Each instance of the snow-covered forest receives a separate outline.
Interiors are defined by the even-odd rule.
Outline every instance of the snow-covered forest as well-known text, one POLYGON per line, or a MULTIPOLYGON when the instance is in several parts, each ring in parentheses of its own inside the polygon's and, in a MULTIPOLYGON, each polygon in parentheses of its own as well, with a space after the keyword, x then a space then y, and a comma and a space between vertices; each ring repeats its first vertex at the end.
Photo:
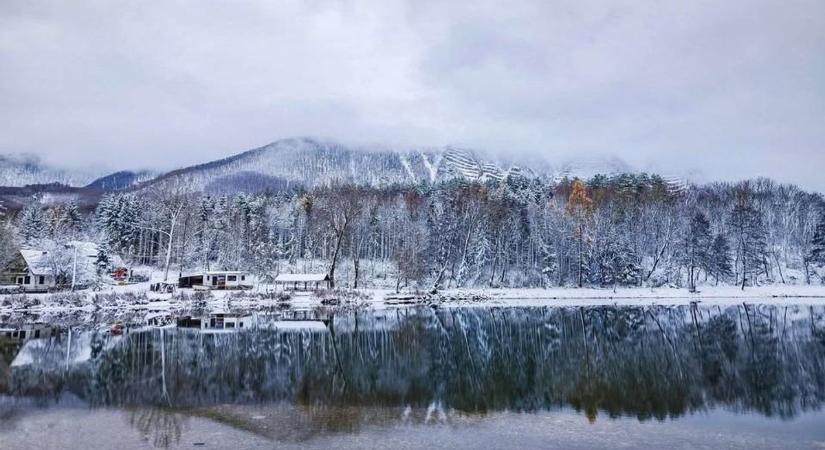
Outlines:
POLYGON ((468 287, 668 286, 691 289, 704 285, 733 284, 743 287, 775 283, 821 283, 819 268, 825 261, 825 202, 822 195, 763 179, 737 183, 676 186, 655 175, 596 176, 588 180, 543 181, 520 176, 475 183, 458 179, 434 183, 372 187, 347 184, 252 194, 212 195, 191 191, 184 182, 157 183, 147 188, 107 194, 93 210, 84 211, 72 204, 45 205, 35 200, 19 212, 5 211, 0 244, 5 259, 19 247, 37 248, 77 239, 97 242, 104 253, 116 254, 130 265, 152 265, 171 280, 177 273, 214 269, 248 270, 263 281, 280 272, 302 271, 308 266, 328 272, 338 287, 380 287, 428 289, 468 287))

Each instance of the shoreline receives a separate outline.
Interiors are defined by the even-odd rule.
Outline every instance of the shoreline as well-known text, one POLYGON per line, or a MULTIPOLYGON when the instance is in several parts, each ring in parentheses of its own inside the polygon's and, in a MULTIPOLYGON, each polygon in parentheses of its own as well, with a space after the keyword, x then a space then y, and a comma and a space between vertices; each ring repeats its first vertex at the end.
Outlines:
POLYGON ((179 291, 177 295, 188 294, 177 298, 172 294, 157 294, 138 289, 133 286, 116 286, 106 291, 40 294, 14 294, 18 300, 24 296, 37 304, 22 305, 2 304, 13 295, 0 295, 0 314, 27 314, 73 312, 105 312, 170 311, 202 308, 208 310, 263 309, 269 308, 295 310, 322 308, 388 309, 418 306, 454 307, 550 307, 593 306, 686 306, 691 304, 714 305, 760 304, 769 305, 825 305, 825 286, 790 286, 776 285, 746 288, 743 292, 739 287, 725 286, 706 288, 694 293, 675 288, 622 288, 618 289, 572 288, 554 288, 452 289, 433 294, 406 292, 397 294, 391 289, 367 289, 335 291, 339 300, 331 304, 324 299, 330 296, 319 296, 312 292, 293 292, 288 300, 261 297, 272 293, 263 290, 241 291, 211 291, 208 298, 197 300, 187 291, 179 291), (108 297, 109 303, 95 304, 91 301, 97 295, 108 297), (66 304, 70 296, 75 302, 66 304))

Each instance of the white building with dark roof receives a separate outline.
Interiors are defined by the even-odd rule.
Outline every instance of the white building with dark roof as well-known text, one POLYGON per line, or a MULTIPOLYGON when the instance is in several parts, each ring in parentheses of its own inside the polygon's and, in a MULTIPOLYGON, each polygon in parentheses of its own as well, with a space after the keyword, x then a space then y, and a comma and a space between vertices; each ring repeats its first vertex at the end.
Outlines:
MULTIPOLYGON (((98 256, 98 246, 92 242, 78 241, 73 241, 62 245, 65 249, 64 257, 57 257, 46 250, 27 248, 21 249, 8 265, 0 271, 0 285, 16 285, 26 292, 47 292, 55 289, 62 285, 71 283, 70 275, 74 272, 81 278, 96 271, 95 263, 98 256), (61 280, 60 272, 64 275, 61 280), (65 274, 69 274, 68 279, 65 274)), ((120 258, 115 255, 110 255, 110 262, 115 266, 122 265, 120 258)))

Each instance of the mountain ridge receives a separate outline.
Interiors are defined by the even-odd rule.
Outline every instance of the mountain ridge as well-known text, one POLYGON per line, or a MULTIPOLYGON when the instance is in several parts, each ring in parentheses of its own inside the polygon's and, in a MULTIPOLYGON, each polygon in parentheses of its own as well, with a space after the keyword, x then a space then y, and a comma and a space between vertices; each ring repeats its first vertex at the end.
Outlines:
POLYGON ((503 180, 513 177, 537 178, 552 181, 576 177, 587 179, 598 173, 609 175, 640 172, 619 158, 584 158, 574 161, 554 161, 549 158, 520 156, 503 157, 457 146, 425 147, 398 149, 385 146, 362 147, 308 137, 297 137, 283 139, 226 157, 161 173, 147 171, 123 170, 94 177, 76 175, 50 167, 35 160, 21 169, 0 167, 0 186, 23 187, 29 184, 49 185, 53 183, 106 191, 133 189, 139 190, 160 184, 183 183, 189 189, 213 193, 249 192, 300 187, 310 188, 338 183, 350 183, 373 186, 427 183, 456 179, 472 181, 503 180), (33 174, 27 178, 14 177, 15 170, 33 174))
MULTIPOLYGON (((386 147, 368 147, 349 146, 336 142, 304 137, 284 139, 224 158, 171 171, 144 183, 140 187, 176 181, 185 183, 192 189, 210 191, 213 185, 227 186, 223 182, 247 173, 247 182, 256 174, 270 184, 277 183, 285 187, 294 186, 312 187, 340 183, 350 183, 374 186, 435 182, 458 178, 470 181, 503 180, 512 177, 524 177, 556 180, 572 174, 569 166, 552 166, 550 161, 533 158, 505 158, 488 155, 478 151, 454 146, 413 148, 400 150, 386 147)), ((610 175, 635 171, 617 157, 591 172, 610 175)), ((255 189, 248 185, 244 189, 255 189)))

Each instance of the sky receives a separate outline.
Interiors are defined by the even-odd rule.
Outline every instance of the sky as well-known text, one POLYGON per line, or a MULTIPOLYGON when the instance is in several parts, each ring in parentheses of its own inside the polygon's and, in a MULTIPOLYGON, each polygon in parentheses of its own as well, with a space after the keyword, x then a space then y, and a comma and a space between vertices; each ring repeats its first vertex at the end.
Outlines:
POLYGON ((296 0, 263 1, 1 0, 0 5, 0 154, 35 154, 46 162, 67 167, 148 168, 164 170, 223 157, 283 138, 308 135, 353 144, 411 147, 457 145, 499 154, 540 156, 553 160, 617 156, 634 166, 669 173, 696 173, 704 179, 730 180, 766 176, 825 192, 825 0, 560 1, 296 0))

